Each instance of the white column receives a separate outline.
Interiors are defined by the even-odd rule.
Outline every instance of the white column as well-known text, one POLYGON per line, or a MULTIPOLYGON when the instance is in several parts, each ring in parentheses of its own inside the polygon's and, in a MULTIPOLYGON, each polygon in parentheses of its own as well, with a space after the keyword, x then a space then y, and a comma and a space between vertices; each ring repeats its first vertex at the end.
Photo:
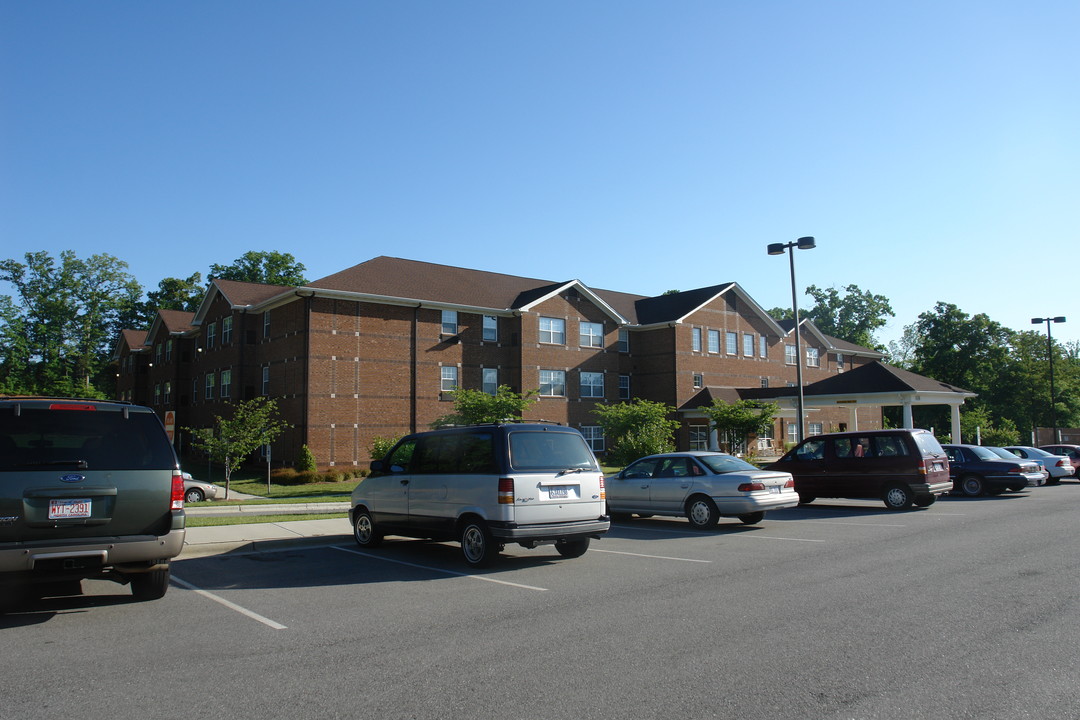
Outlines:
POLYGON ((709 449, 712 451, 719 451, 718 438, 718 432, 714 425, 710 430, 709 437, 709 449))
POLYGON ((951 439, 954 444, 961 442, 960 408, 958 403, 951 406, 951 416, 952 422, 951 439))
POLYGON ((858 421, 857 404, 853 404, 849 406, 849 424, 848 431, 855 431, 859 430, 858 421))
POLYGON ((914 426, 912 407, 914 406, 909 402, 905 402, 903 405, 903 428, 913 428, 914 426))

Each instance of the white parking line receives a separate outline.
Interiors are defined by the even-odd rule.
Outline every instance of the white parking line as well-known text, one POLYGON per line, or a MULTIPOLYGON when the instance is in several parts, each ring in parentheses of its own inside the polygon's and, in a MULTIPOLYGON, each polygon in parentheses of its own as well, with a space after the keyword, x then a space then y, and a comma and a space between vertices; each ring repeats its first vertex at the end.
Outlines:
MULTIPOLYGON (((683 531, 641 527, 625 528, 621 529, 658 533, 676 537, 750 538, 781 540, 788 540, 796 542, 826 542, 825 540, 794 538, 788 538, 760 535, 756 532, 734 532, 727 534, 720 532, 710 535, 700 531, 683 531)), ((623 539, 635 539, 631 537, 623 537, 623 539)), ((734 527, 742 528, 742 525, 734 527)))
POLYGON ((759 539, 776 540, 798 542, 823 543, 827 542, 826 540, 814 539, 796 538, 761 535, 755 533, 751 534, 747 533, 732 534, 731 537, 743 539, 759 539))
POLYGON ((818 524, 825 524, 847 526, 885 527, 898 528, 906 527, 906 525, 898 524, 874 523, 853 522, 843 521, 809 520, 790 520, 784 522, 818 524))
POLYGON ((533 586, 501 580, 484 576, 465 573, 428 566, 421 565, 394 559, 383 556, 337 546, 330 546, 334 549, 385 562, 393 563, 419 569, 441 573, 448 575, 484 581, 525 589, 539 591, 547 591, 547 588, 533 586))
POLYGON ((207 598, 219 603, 248 617, 266 625, 273 629, 286 629, 286 626, 269 619, 234 603, 195 586, 173 575, 172 574, 171 580, 181 586, 197 593, 207 598))
POLYGON ((711 560, 707 560, 683 558, 676 557, 660 556, 646 554, 625 552, 599 549, 594 549, 590 552, 625 555, 639 557, 654 559, 670 560, 701 563, 711 563, 711 560))

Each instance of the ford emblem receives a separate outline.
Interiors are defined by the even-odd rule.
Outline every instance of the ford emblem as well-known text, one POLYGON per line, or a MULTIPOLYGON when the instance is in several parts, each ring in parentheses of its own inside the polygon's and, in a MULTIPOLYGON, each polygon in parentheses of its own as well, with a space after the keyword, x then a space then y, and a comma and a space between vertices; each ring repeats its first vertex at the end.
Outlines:
POLYGON ((67 474, 60 477, 60 481, 67 483, 74 483, 79 482, 85 479, 85 477, 79 474, 67 474))

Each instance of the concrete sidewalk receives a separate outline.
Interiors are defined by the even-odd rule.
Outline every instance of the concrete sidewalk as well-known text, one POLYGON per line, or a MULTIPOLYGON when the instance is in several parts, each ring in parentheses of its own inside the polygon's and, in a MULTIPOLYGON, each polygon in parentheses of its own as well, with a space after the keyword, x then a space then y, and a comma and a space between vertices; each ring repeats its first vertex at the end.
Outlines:
POLYGON ((306 520, 203 527, 191 527, 187 529, 184 549, 178 559, 184 559, 229 553, 269 551, 297 546, 334 544, 352 541, 351 528, 347 518, 329 518, 317 520, 306 520))

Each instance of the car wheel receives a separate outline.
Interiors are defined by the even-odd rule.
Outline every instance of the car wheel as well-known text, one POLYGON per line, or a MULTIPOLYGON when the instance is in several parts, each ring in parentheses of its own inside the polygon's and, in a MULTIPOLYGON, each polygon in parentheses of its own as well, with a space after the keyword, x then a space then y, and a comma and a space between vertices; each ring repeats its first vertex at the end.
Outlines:
POLYGON ((25 604, 29 601, 30 597, 27 587, 23 584, 4 584, 0 586, 0 615, 20 609, 25 604))
POLYGON ((362 510, 357 510, 354 515, 353 531, 355 541, 359 546, 367 548, 373 548, 378 546, 382 540, 382 535, 376 527, 371 514, 367 509, 362 510))
POLYGON ((481 520, 467 521, 462 529, 460 543, 463 557, 466 563, 473 567, 485 567, 491 564, 498 551, 486 525, 481 520))
POLYGON ((914 494, 908 486, 904 485, 894 485, 887 487, 882 498, 886 507, 890 510, 906 510, 910 508, 914 501, 914 494))
POLYGON ((914 498, 913 504, 918 507, 927 507, 935 503, 937 499, 937 497, 933 495, 919 495, 914 498))
POLYGON ((961 477, 959 481, 960 488, 963 494, 968 497, 977 497, 983 494, 985 488, 982 478, 976 475, 970 474, 961 477))
POLYGON ((184 499, 186 503, 202 502, 205 498, 204 492, 197 488, 190 488, 185 493, 184 499))
POLYGON ((1060 482, 1060 478, 1048 477, 1044 484, 1049 485, 1058 485, 1060 482))
POLYGON ((799 494, 799 504, 809 504, 815 501, 817 497, 807 495, 799 494))
POLYGON ((1013 492, 1019 492, 1027 488, 1026 482, 1024 485, 1015 485, 1009 486, 1009 490, 1013 492))
POLYGON ((558 541, 555 545, 556 549, 562 557, 569 558, 574 558, 582 556, 588 549, 590 545, 590 538, 582 538, 584 539, 558 541))
POLYGON ((713 527, 718 523, 719 517, 719 513, 714 502, 710 498, 703 496, 695 496, 690 499, 686 506, 686 515, 692 526, 698 529, 707 529, 713 527))
POLYGON ((738 516, 739 520, 744 524, 751 525, 758 523, 765 518, 765 511, 759 511, 757 512, 743 514, 738 516))
POLYGON ((137 600, 144 601, 159 599, 165 595, 169 586, 170 572, 167 568, 136 574, 130 575, 130 583, 133 597, 137 600))

